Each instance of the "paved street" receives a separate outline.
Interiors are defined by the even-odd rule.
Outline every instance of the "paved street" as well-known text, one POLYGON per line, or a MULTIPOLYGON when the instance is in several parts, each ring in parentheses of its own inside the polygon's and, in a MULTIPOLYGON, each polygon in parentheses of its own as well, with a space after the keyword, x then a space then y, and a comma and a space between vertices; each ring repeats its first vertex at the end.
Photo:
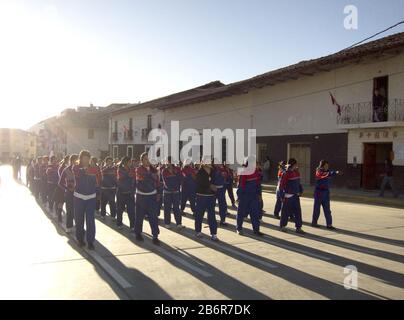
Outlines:
MULTIPOLYGON (((264 193, 265 210, 269 213, 264 215, 262 230, 267 236, 258 239, 250 232, 251 226, 247 221, 244 238, 235 233, 235 210, 230 210, 229 227, 218 231, 221 242, 213 244, 208 237, 208 228, 203 228, 206 238, 198 239, 194 237, 192 215, 188 213, 183 222, 187 228, 181 233, 161 227, 161 247, 154 246, 148 236, 143 244, 136 243, 126 228, 120 232, 109 217, 105 222, 97 219, 96 251, 92 253, 77 247, 72 239, 44 213, 26 188, 12 180, 11 167, 1 166, 0 206, 1 224, 0 236, 2 252, 0 298, 7 299, 21 298, 26 299, 404 299, 404 210, 371 205, 332 201, 332 208, 337 232, 331 232, 325 229, 314 229, 305 224, 306 236, 297 236, 290 225, 290 232, 285 234, 277 230, 278 220, 272 218, 275 196, 268 193, 264 193), (344 267, 354 265, 358 271, 358 290, 348 290, 344 288, 344 267)), ((312 199, 302 198, 303 217, 306 222, 311 221, 312 199)), ((149 224, 145 220, 145 232, 150 234, 149 224)), ((319 223, 325 223, 323 216, 319 223)))

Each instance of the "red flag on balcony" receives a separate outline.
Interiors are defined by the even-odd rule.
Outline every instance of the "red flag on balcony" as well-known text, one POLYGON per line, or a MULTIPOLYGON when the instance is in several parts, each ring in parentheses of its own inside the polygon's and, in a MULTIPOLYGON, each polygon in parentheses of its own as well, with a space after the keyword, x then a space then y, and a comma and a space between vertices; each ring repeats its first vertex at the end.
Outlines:
POLYGON ((342 112, 341 107, 337 102, 335 98, 330 91, 331 100, 333 105, 337 106, 337 112, 340 117, 342 112))

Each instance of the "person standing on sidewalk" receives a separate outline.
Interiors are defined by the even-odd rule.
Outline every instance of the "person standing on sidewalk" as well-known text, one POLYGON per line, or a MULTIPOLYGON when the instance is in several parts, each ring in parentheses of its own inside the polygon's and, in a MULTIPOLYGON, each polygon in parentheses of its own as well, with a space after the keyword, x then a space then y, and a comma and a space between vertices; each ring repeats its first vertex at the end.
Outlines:
POLYGON ((385 163, 383 177, 380 193, 379 195, 380 197, 384 197, 385 189, 388 183, 390 186, 393 192, 394 197, 396 198, 399 196, 399 192, 396 188, 393 177, 393 164, 390 158, 386 158, 385 163))
POLYGON ((136 170, 136 179, 135 183, 136 187, 136 204, 135 227, 136 241, 145 241, 142 235, 144 218, 147 214, 152 234, 153 240, 153 244, 157 245, 161 244, 158 238, 159 232, 160 234, 158 223, 158 216, 160 209, 160 191, 161 187, 160 183, 160 179, 156 168, 152 166, 148 158, 148 154, 145 152, 140 157, 141 165, 136 170))
POLYGON ((135 209, 134 188, 134 183, 133 176, 131 176, 130 168, 131 160, 129 157, 123 157, 118 167, 117 172, 117 225, 118 229, 122 229, 123 225, 122 220, 125 209, 128 214, 130 225, 130 230, 133 234, 135 225, 135 209))
POLYGON ((296 233, 301 234, 306 234, 302 229, 302 217, 300 201, 300 197, 303 193, 303 189, 300 180, 300 173, 299 173, 297 160, 293 158, 290 158, 287 164, 287 168, 281 179, 280 186, 280 192, 281 198, 283 202, 281 213, 280 230, 284 232, 288 232, 286 228, 289 218, 293 213, 295 222, 296 229, 296 233))
POLYGON ((74 199, 75 179, 73 171, 73 167, 75 166, 78 159, 78 154, 72 154, 69 158, 69 165, 63 170, 58 183, 59 187, 64 190, 64 198, 66 206, 66 232, 70 233, 72 232, 74 217, 74 199))
POLYGON ((91 167, 90 162, 91 156, 90 152, 86 150, 82 150, 79 155, 79 163, 73 167, 73 171, 75 179, 74 198, 74 209, 76 228, 76 238, 80 247, 85 246, 84 237, 85 233, 86 235, 88 249, 94 250, 95 232, 96 234, 95 225, 96 193, 99 184, 98 177, 98 171, 96 167, 91 167), (84 220, 86 225, 86 230, 84 230, 84 220))
POLYGON ((329 182, 330 178, 340 174, 343 172, 329 170, 329 163, 325 160, 321 160, 319 165, 316 170, 315 177, 316 182, 314 194, 314 204, 312 222, 313 227, 319 228, 318 220, 320 215, 320 209, 322 205, 323 211, 325 216, 327 229, 332 230, 336 230, 333 224, 330 206, 330 199, 329 182))

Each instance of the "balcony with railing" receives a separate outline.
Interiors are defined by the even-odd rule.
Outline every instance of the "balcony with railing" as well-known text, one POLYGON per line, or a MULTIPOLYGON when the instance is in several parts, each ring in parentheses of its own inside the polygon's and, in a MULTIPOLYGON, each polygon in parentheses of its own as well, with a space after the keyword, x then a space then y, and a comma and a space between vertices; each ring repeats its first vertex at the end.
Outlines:
POLYGON ((118 140, 118 133, 116 132, 112 132, 111 137, 111 141, 113 142, 117 142, 118 140))
POLYGON ((349 104, 341 106, 341 114, 337 118, 337 126, 342 129, 357 128, 362 128, 393 127, 399 125, 404 125, 404 99, 391 99, 388 105, 382 108, 374 108, 373 103, 371 102, 365 102, 349 104))
POLYGON ((124 132, 124 140, 127 141, 132 141, 133 139, 133 131, 134 130, 130 129, 124 132))

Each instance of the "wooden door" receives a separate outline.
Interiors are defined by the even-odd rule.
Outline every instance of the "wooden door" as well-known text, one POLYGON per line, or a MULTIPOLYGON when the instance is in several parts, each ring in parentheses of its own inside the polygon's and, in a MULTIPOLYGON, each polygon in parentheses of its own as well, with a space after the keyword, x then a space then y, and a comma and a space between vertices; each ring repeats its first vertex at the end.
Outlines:
POLYGON ((376 144, 364 144, 363 164, 362 175, 362 185, 364 189, 372 190, 377 188, 377 177, 376 173, 377 169, 376 156, 376 144))
POLYGON ((302 184, 310 184, 311 170, 311 149, 310 145, 306 144, 290 144, 289 154, 289 158, 294 158, 297 160, 302 184))

